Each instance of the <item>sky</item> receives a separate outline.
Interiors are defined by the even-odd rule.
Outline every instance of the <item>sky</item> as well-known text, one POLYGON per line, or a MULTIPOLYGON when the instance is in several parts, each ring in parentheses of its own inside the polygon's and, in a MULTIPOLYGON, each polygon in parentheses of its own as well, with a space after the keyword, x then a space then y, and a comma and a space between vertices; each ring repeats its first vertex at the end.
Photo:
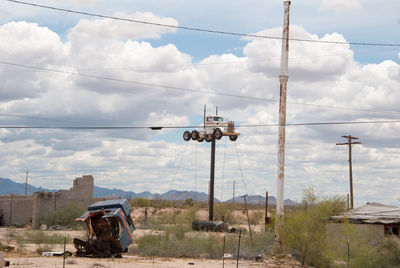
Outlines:
MULTIPOLYGON (((210 143, 186 142, 182 139, 183 129, 152 130, 148 129, 81 130, 43 129, 10 129, 5 126, 175 126, 201 125, 204 104, 209 114, 213 114, 217 105, 220 115, 238 125, 240 136, 236 143, 224 138, 217 142, 216 161, 215 198, 226 200, 231 198, 234 181, 237 195, 276 194, 278 127, 272 126, 278 122, 279 76, 281 41, 277 39, 225 35, 120 21, 30 6, 4 0, 0 0, 0 126, 0 176, 24 183, 27 169, 30 184, 53 189, 65 189, 71 187, 74 178, 89 174, 94 176, 96 186, 143 192, 162 193, 172 189, 203 192, 207 193, 210 169, 210 143), (251 124, 255 127, 239 127, 251 124)), ((368 121, 397 121, 400 114, 400 6, 399 0, 295 0, 290 3, 290 38, 318 41, 343 42, 348 44, 289 41, 289 73, 287 107, 287 124, 368 121), (351 45, 347 43, 393 44, 391 45, 351 45)), ((303 189, 311 187, 322 197, 346 195, 349 191, 348 148, 335 143, 347 141, 340 136, 348 135, 357 136, 362 144, 353 146, 353 175, 355 207, 371 201, 400 206, 400 122, 359 124, 295 125, 286 127, 285 198, 301 201, 303 189)), ((29 0, 33 3, 77 11, 171 25, 238 33, 282 37, 283 1, 248 1, 117 0, 57 1, 29 0)))

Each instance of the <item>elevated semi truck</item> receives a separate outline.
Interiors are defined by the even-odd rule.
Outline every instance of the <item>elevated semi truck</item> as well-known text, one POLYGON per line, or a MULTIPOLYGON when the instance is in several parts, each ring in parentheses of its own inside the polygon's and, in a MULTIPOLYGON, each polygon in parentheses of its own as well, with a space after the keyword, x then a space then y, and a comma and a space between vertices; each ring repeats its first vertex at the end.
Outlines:
POLYGON ((96 202, 88 207, 87 212, 74 220, 84 222, 86 225, 86 238, 84 241, 77 238, 73 240, 74 245, 77 250, 76 255, 81 256, 106 257, 117 256, 121 253, 127 251, 128 247, 133 241, 133 231, 136 229, 133 222, 130 214, 132 209, 129 203, 126 199, 116 199, 96 202))
POLYGON ((212 115, 206 116, 206 111, 204 108, 204 118, 203 129, 199 131, 198 130, 188 131, 188 130, 183 133, 183 140, 188 141, 191 139, 199 142, 203 142, 205 140, 210 143, 213 139, 220 140, 224 136, 229 136, 230 141, 236 141, 239 135, 240 135, 235 128, 235 125, 233 121, 224 121, 223 117, 218 116, 218 108, 216 111, 216 115, 212 115))

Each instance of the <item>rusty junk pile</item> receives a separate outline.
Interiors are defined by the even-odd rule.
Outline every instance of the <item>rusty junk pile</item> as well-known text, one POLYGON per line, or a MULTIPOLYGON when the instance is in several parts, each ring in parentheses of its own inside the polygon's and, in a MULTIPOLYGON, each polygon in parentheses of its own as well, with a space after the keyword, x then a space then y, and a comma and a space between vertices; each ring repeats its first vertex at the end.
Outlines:
POLYGON ((85 241, 75 238, 73 241, 74 245, 77 250, 76 255, 78 256, 101 257, 120 257, 122 252, 127 252, 128 247, 133 241, 132 233, 136 229, 133 222, 130 214, 132 209, 129 203, 126 199, 119 199, 115 200, 109 200, 97 202, 89 206, 87 212, 75 220, 82 221, 86 224, 86 237, 85 241))

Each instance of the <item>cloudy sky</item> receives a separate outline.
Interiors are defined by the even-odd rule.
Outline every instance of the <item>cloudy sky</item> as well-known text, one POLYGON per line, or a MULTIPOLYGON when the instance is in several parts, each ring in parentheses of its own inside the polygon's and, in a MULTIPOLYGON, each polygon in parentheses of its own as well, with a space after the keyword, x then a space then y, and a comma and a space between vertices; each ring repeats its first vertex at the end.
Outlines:
MULTIPOLYGON (((0 126, 174 126, 201 125, 204 104, 211 114, 218 105, 219 114, 239 125, 277 124, 278 120, 280 40, 216 34, 100 18, 36 7, 0 0, 0 126), (239 96, 231 97, 203 92, 225 93, 239 96)), ((400 2, 396 0, 295 0, 291 6, 290 37, 318 41, 390 44, 394 46, 338 44, 290 41, 287 123, 300 123, 358 121, 394 121, 400 118, 400 2)), ((70 187, 74 178, 86 174, 93 174, 96 186, 162 193, 171 189, 208 192, 210 143, 184 142, 181 135, 185 129, 167 129, 156 131, 148 129, 107 130, 14 129, 0 128, 0 176, 24 183, 25 173, 29 169, 31 184, 56 189, 70 187)), ((353 159, 355 206, 374 201, 400 206, 400 123, 389 123, 304 126, 288 126, 286 140, 285 198, 301 200, 302 190, 310 186, 323 195, 345 195, 349 190, 348 167, 348 150, 346 146, 337 146, 335 142, 345 142, 341 135, 358 136, 362 144, 353 147, 353 159)), ((172 25, 278 37, 282 36, 283 1, 137 0, 133 1, 77 0, 57 1, 29 0, 37 4, 122 18, 172 25)), ((266 127, 239 128, 241 135, 235 144, 225 138, 217 142, 216 197, 225 200, 230 197, 234 180, 237 194, 276 194, 278 128, 266 127)))

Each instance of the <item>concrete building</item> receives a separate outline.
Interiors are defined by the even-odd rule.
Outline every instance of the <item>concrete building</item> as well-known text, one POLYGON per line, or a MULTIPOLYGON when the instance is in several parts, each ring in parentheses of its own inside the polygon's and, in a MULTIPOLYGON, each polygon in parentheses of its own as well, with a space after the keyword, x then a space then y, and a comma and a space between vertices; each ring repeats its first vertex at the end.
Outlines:
POLYGON ((29 196, 21 195, 8 195, 0 196, 0 225, 11 226, 9 225, 20 226, 32 225, 32 228, 38 228, 40 225, 40 221, 50 212, 54 209, 59 210, 65 210, 69 204, 76 204, 80 206, 87 206, 93 203, 93 194, 94 178, 90 175, 84 175, 83 177, 77 178, 73 181, 73 187, 68 190, 60 190, 56 192, 36 192, 29 196))

